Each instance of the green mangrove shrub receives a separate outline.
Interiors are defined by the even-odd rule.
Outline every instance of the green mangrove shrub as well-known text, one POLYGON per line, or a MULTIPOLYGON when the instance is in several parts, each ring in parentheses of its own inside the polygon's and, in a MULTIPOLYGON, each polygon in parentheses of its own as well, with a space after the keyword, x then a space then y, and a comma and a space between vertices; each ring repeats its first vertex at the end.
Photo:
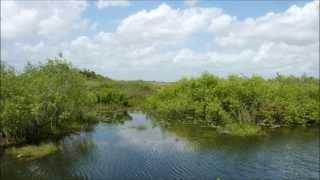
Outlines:
POLYGON ((74 68, 62 59, 53 59, 44 64, 36 65, 28 64, 22 72, 18 73, 6 65, 1 64, 1 93, 0 100, 1 104, 0 115, 0 130, 1 136, 18 141, 27 141, 50 135, 59 134, 71 130, 77 124, 83 124, 88 120, 82 108, 88 104, 88 94, 84 85, 84 79, 77 69, 74 68))
POLYGON ((265 126, 269 127, 276 126, 291 126, 300 125, 305 126, 319 124, 320 114, 319 108, 320 104, 319 99, 320 95, 319 88, 319 79, 304 76, 300 77, 287 76, 287 77, 279 75, 272 79, 264 79, 258 76, 246 77, 240 77, 233 74, 227 78, 221 78, 204 72, 199 78, 184 78, 172 84, 165 86, 149 97, 148 100, 149 109, 155 112, 166 116, 170 119, 181 120, 185 121, 190 120, 198 122, 204 122, 216 126, 224 126, 227 124, 248 124, 265 126))

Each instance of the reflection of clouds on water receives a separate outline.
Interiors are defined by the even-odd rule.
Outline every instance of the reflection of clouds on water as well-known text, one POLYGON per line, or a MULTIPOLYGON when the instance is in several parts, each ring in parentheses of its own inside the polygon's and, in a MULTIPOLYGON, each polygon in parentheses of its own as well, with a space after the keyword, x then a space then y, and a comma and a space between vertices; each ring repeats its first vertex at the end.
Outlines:
POLYGON ((259 138, 235 138, 217 134, 210 128, 201 128, 197 126, 176 124, 164 125, 151 123, 156 121, 146 119, 143 113, 132 113, 133 119, 120 124, 99 123, 92 132, 82 132, 78 134, 65 137, 61 143, 61 151, 54 155, 32 161, 17 161, 7 156, 0 160, 0 168, 4 174, 4 179, 111 179, 215 179, 219 177, 223 179, 261 179, 261 177, 270 177, 270 179, 318 179, 319 161, 319 144, 318 129, 315 133, 310 129, 302 129, 283 131, 278 130, 268 136, 259 138))
POLYGON ((106 146, 109 146, 110 144, 111 143, 107 140, 96 140, 98 141, 94 142, 100 146, 104 146, 102 147, 106 146))
POLYGON ((192 151, 187 141, 184 141, 179 138, 174 136, 171 133, 170 135, 163 132, 162 132, 160 128, 156 127, 157 128, 152 128, 149 126, 144 130, 140 131, 129 127, 125 128, 119 128, 118 134, 121 138, 123 140, 132 145, 136 145, 139 148, 149 149, 153 151, 156 151, 160 153, 164 153, 170 151, 176 151, 183 152, 192 151))

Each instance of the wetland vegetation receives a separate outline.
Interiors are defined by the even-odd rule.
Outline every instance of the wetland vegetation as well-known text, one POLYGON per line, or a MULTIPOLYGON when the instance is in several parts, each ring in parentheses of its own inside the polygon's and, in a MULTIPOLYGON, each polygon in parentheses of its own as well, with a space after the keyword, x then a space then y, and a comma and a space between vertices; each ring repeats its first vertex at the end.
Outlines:
POLYGON ((125 110, 142 107, 143 98, 152 91, 155 85, 151 82, 135 81, 114 81, 88 70, 80 70, 74 67, 61 57, 48 60, 46 64, 34 65, 28 64, 22 72, 18 72, 6 64, 1 64, 1 68, 0 127, 0 144, 4 145, 35 142, 52 138, 56 138, 67 134, 80 131, 89 128, 100 120, 105 121, 117 119, 117 116, 123 116, 125 110))
MULTIPOLYGON (((299 77, 278 75, 274 78, 266 79, 258 76, 246 77, 234 75, 224 78, 205 73, 196 78, 183 78, 179 81, 170 83, 147 81, 117 81, 88 70, 81 70, 74 67, 62 57, 50 59, 44 64, 35 65, 29 64, 23 70, 18 72, 6 64, 1 64, 0 129, 0 146, 6 147, 24 144, 38 144, 44 141, 51 140, 55 141, 67 135, 93 129, 98 122, 105 122, 115 124, 122 124, 131 118, 127 111, 139 110, 144 112, 158 123, 168 127, 176 123, 191 124, 199 127, 207 127, 218 133, 236 136, 253 136, 265 134, 265 130, 278 127, 319 126, 319 92, 319 79, 305 76, 299 77)), ((37 146, 13 149, 11 154, 30 154, 37 146)), ((131 127, 141 131, 147 128, 143 125, 131 127)), ((41 152, 44 146, 39 146, 41 152)), ((44 148, 55 150, 55 148, 44 148)))
POLYGON ((274 79, 264 79, 258 76, 247 77, 243 77, 232 75, 226 78, 221 78, 204 72, 199 78, 184 78, 176 82, 163 87, 148 98, 148 103, 151 111, 161 114, 166 121, 182 121, 216 127, 219 131, 236 135, 253 135, 261 132, 262 128, 270 128, 287 126, 291 127, 298 126, 318 126, 320 121, 319 110, 320 102, 319 79, 304 76, 298 77, 277 75, 274 79))

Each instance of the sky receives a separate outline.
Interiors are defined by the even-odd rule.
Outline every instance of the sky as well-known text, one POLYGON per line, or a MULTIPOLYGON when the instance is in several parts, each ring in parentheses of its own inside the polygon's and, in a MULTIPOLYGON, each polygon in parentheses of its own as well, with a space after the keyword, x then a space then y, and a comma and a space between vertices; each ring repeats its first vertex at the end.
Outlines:
POLYGON ((114 79, 131 80, 143 80, 174 81, 183 77, 197 76, 204 72, 209 72, 224 77, 233 74, 238 74, 248 76, 255 74, 268 78, 279 74, 299 76, 305 74, 312 76, 319 76, 319 0, 308 1, 280 0, 281 1, 264 0, 234 1, 230 0, 224 1, 213 0, 209 1, 193 0, 168 1, 154 0, 125 0, 71 1, 67 0, 49 1, 35 1, 27 0, 21 1, 3 0, 1 4, 1 60, 21 71, 28 62, 36 64, 43 63, 49 58, 56 57, 61 51, 65 58, 78 68, 89 69, 114 79))

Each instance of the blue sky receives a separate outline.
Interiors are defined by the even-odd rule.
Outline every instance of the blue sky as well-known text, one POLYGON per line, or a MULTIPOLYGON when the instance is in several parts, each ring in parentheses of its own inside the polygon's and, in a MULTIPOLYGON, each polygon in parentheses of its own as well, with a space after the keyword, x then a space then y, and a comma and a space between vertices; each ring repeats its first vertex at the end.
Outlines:
MULTIPOLYGON (((108 10, 99 10, 96 5, 97 1, 88 1, 88 8, 83 12, 82 16, 96 22, 98 22, 99 26, 95 31, 96 32, 100 30, 115 31, 121 20, 125 18, 134 13, 144 9, 149 10, 157 8, 161 4, 165 3, 169 5, 174 8, 187 9, 189 6, 185 4, 183 0, 164 1, 156 0, 139 0, 135 1, 131 1, 130 6, 125 6, 106 8, 108 10)), ((287 1, 271 1, 266 0, 262 1, 255 1, 251 0, 247 1, 210 1, 197 1, 197 7, 216 7, 221 8, 228 14, 236 16, 240 19, 244 19, 250 17, 257 17, 265 14, 272 11, 275 12, 281 12, 285 10, 292 5, 302 5, 309 1, 303 0, 295 1, 291 0, 287 1)), ((89 34, 94 32, 88 32, 89 34)))
MULTIPOLYGON (((202 7, 214 7, 223 9, 225 13, 236 16, 240 19, 244 19, 250 17, 256 17, 261 16, 269 12, 280 12, 285 11, 289 7, 293 5, 303 6, 309 0, 297 0, 299 1, 291 0, 261 0, 263 1, 255 0, 247 0, 249 1, 242 0, 238 1, 228 0, 224 1, 220 0, 207 0, 197 2, 197 6, 202 7)), ((91 1, 88 9, 84 12, 83 16, 107 26, 103 26, 104 28, 108 28, 108 30, 115 30, 118 24, 122 19, 143 9, 149 10, 152 9, 157 8, 160 4, 165 3, 169 5, 174 8, 187 9, 189 6, 185 4, 183 0, 164 1, 158 0, 137 0, 132 2, 131 1, 132 5, 128 6, 124 6, 113 8, 108 8, 107 10, 99 11, 96 5, 96 1, 91 1)))
POLYGON ((183 76, 196 76, 206 71, 222 76, 226 76, 230 74, 244 74, 248 75, 257 74, 267 77, 272 77, 277 73, 297 75, 306 74, 313 76, 317 76, 319 72, 318 66, 319 30, 319 1, 272 1, 268 0, 232 1, 203 1, 199 0, 179 1, 130 1, 125 0, 111 1, 106 0, 92 1, 1 1, 1 59, 20 70, 29 61, 33 63, 44 62, 46 58, 55 57, 60 51, 76 66, 80 68, 88 68, 115 79, 136 79, 170 81, 176 80, 183 76))

